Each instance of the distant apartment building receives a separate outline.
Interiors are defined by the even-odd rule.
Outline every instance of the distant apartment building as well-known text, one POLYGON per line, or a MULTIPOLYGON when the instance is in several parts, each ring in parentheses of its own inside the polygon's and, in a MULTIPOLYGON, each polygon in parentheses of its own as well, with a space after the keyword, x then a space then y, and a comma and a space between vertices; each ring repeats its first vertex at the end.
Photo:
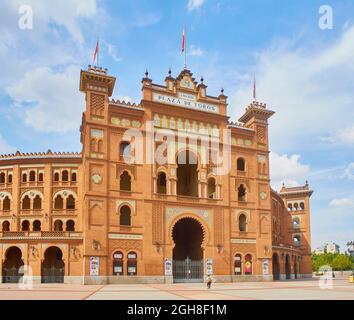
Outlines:
POLYGON ((340 246, 333 242, 331 243, 326 243, 326 244, 315 249, 314 252, 315 254, 319 254, 332 253, 332 254, 339 253, 340 251, 340 246))

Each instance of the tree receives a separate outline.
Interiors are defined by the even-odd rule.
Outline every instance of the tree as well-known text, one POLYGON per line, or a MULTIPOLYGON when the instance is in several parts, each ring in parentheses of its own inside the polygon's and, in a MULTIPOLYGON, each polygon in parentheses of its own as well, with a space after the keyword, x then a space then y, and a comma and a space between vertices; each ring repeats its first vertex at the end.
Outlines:
POLYGON ((341 271, 346 270, 350 270, 352 265, 352 261, 351 260, 348 256, 340 254, 335 257, 332 262, 332 268, 335 270, 339 270, 341 271))

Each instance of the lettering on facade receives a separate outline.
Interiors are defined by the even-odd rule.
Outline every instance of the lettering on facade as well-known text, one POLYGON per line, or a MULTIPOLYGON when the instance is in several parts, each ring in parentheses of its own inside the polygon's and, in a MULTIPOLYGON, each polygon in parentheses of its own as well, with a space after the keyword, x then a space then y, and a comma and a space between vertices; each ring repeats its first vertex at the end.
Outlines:
POLYGON ((256 244, 256 239, 231 239, 231 243, 234 244, 256 244))

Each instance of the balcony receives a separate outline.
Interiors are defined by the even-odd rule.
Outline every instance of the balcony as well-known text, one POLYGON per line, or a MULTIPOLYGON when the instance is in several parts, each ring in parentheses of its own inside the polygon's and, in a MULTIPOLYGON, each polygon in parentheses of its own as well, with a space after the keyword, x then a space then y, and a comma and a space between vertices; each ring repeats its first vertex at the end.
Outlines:
POLYGON ((5 240, 5 239, 12 240, 29 240, 33 239, 38 240, 57 240, 55 239, 64 240, 79 240, 83 239, 83 233, 81 232, 71 232, 65 231, 67 232, 53 231, 21 231, 17 232, 0 232, 0 239, 5 240))

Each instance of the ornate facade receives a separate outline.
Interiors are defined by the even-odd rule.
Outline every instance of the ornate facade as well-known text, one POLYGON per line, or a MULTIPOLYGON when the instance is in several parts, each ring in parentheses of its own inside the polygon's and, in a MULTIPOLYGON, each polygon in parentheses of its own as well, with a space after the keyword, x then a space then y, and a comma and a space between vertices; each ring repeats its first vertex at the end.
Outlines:
POLYGON ((211 274, 220 281, 264 280, 297 278, 311 275, 310 202, 311 191, 307 183, 304 187, 284 188, 278 193, 270 188, 269 162, 268 119, 274 114, 264 104, 254 101, 247 108, 237 123, 230 122, 227 113, 227 98, 222 91, 218 97, 209 96, 202 78, 198 85, 190 71, 185 69, 175 78, 169 72, 164 85, 155 85, 146 73, 142 81, 142 99, 139 105, 111 100, 116 78, 108 75, 108 70, 89 66, 88 70, 81 71, 80 89, 86 97, 86 108, 82 118, 81 133, 82 153, 41 153, 0 155, 0 269, 2 282, 17 281, 21 273, 31 272, 35 282, 117 283, 202 281, 206 274, 211 274), (178 131, 184 133, 185 140, 182 148, 178 147, 173 156, 176 162, 159 163, 146 161, 149 148, 155 152, 166 141, 166 137, 139 145, 133 140, 127 141, 126 131, 139 132, 145 140, 152 131, 165 132, 165 136, 178 131), (202 158, 215 152, 202 148, 200 135, 219 142, 220 146, 228 145, 230 152, 230 171, 219 175, 215 164, 202 162, 202 158), (143 162, 126 161, 139 155, 143 156, 143 162), (231 135, 228 141, 222 139, 226 129, 231 135), (184 156, 187 163, 178 160, 184 156))

